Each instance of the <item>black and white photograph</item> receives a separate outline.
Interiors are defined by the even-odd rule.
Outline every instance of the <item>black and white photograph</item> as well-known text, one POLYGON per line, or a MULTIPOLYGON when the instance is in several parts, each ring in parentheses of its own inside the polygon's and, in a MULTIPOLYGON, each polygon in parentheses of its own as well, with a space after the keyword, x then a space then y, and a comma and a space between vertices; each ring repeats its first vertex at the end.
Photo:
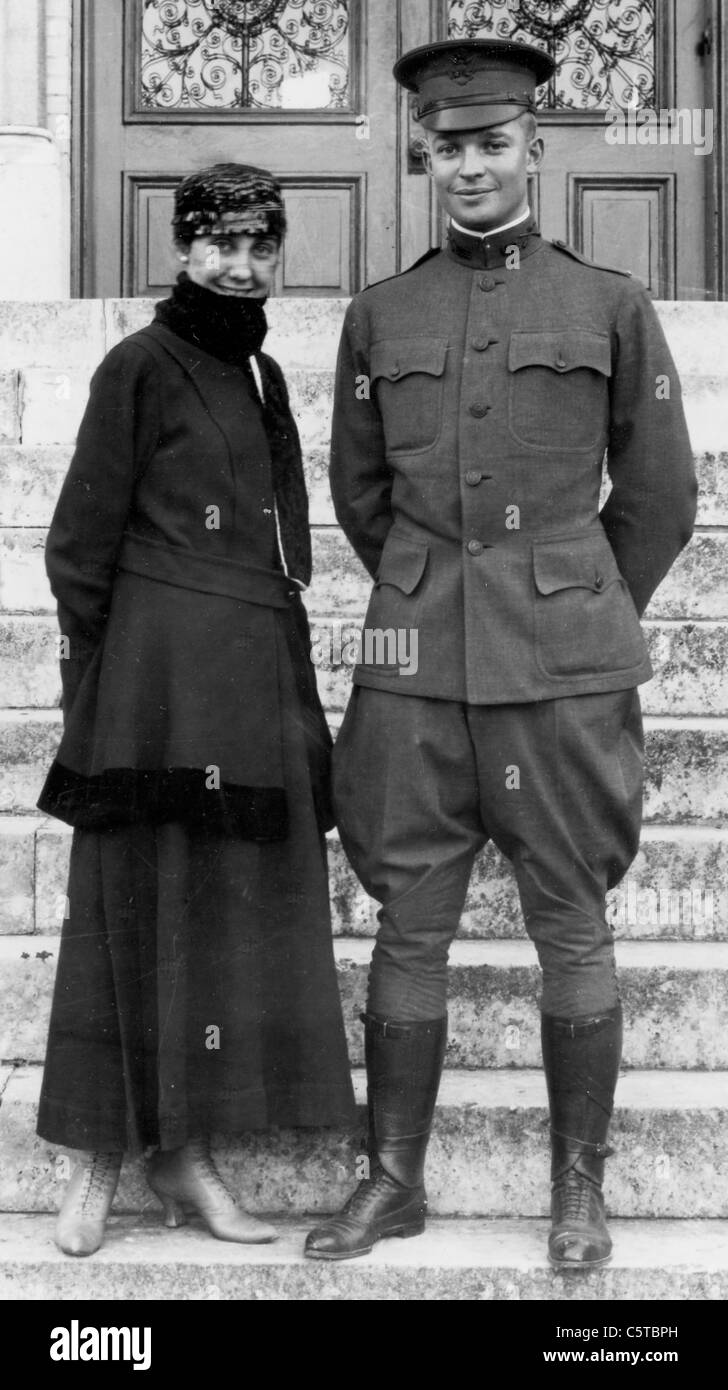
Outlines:
POLYGON ((245 1301, 541 1303, 527 1349, 531 1364, 680 1362, 683 1320, 728 1299, 728 4, 725 0, 0 0, 0 1300, 47 1310, 37 1352, 46 1374, 100 1362, 163 1372, 154 1322, 188 1304, 194 1322, 245 1301))

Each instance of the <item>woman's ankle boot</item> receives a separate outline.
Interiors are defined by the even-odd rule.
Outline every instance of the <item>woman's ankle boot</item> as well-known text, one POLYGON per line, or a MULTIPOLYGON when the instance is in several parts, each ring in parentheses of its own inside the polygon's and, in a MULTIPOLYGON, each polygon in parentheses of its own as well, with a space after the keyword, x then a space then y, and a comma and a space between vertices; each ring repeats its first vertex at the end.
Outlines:
POLYGON ((304 1251, 309 1258, 340 1260, 366 1254, 380 1238, 395 1236, 408 1237, 423 1233, 428 1200, 424 1189, 424 1163, 443 1063, 447 1032, 447 1017, 426 1022, 402 1023, 363 1014, 368 1085, 370 1176, 361 1182, 340 1213, 309 1232, 304 1251))
POLYGON ((75 1170, 69 1182, 57 1219, 54 1238, 57 1245, 64 1253, 76 1256, 89 1256, 102 1246, 106 1222, 118 1184, 123 1155, 119 1153, 96 1152, 88 1154, 75 1170))
POLYGON ((559 1268, 593 1268, 608 1262, 613 1247, 606 1224, 602 1188, 605 1158, 614 1151, 606 1145, 622 1049, 622 1015, 620 1005, 602 1015, 570 1021, 545 1015, 542 1019, 542 1044, 551 1115, 552 1158, 552 1227, 548 1245, 550 1263, 559 1268))
POLYGON ((278 1238, 275 1229, 240 1209, 216 1169, 210 1155, 208 1139, 199 1137, 192 1140, 179 1149, 155 1153, 147 1163, 147 1181, 163 1205, 165 1225, 172 1228, 184 1225, 189 1212, 198 1214, 216 1238, 227 1241, 243 1243, 268 1243, 278 1238))

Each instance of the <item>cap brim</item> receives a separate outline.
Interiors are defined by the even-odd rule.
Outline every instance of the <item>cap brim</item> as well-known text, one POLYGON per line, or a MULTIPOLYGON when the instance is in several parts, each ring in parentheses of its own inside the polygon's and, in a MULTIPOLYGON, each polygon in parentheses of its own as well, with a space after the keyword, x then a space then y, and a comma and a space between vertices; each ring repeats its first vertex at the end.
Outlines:
POLYGON ((476 130, 504 124, 516 119, 531 109, 525 106, 483 104, 464 107, 451 107, 424 115, 419 122, 424 129, 440 132, 453 132, 463 130, 476 130))
POLYGON ((451 39, 420 46, 402 55, 393 66, 393 75, 400 84, 412 91, 416 91, 418 86, 417 77, 424 62, 428 62, 457 48, 464 49, 490 57, 496 62, 502 59, 517 62, 534 74, 536 85, 539 86, 548 81, 556 69, 556 63, 550 54, 531 45, 509 40, 476 39, 462 40, 451 39))

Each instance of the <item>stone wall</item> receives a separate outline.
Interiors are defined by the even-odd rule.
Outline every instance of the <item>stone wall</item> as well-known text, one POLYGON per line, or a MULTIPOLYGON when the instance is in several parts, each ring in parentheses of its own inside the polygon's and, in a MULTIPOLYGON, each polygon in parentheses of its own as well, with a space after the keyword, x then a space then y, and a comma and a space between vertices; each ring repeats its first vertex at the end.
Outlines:
POLYGON ((71 0, 4 0, 0 9, 0 299, 64 298, 70 293, 71 222, 71 0))

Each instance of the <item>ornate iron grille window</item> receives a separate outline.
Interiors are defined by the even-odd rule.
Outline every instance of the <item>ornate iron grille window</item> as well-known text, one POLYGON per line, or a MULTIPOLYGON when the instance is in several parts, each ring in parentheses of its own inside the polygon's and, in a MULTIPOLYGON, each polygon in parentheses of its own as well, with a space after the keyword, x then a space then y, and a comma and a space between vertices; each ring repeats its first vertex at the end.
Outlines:
POLYGON ((448 7, 448 36, 452 38, 492 37, 531 42, 551 53, 558 65, 553 79, 538 102, 543 109, 580 111, 655 107, 655 0, 450 0, 448 7))
POLYGON ((143 111, 229 112, 259 108, 267 110, 349 110, 349 0, 144 0, 141 22, 139 104, 143 111))

